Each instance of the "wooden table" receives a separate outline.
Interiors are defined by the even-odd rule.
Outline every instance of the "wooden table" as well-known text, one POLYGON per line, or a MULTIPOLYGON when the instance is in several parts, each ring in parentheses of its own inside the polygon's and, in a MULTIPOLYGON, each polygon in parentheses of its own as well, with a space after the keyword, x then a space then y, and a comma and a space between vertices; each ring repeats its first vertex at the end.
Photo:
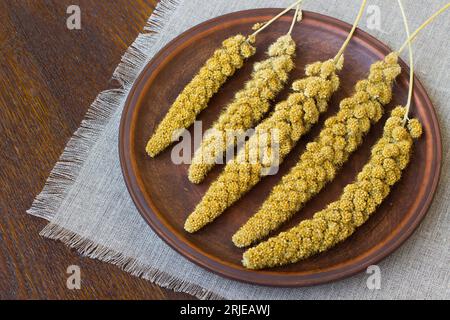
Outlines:
POLYGON ((41 190, 47 177, 71 135, 78 127, 88 107, 99 92, 113 86, 110 78, 122 55, 141 30, 156 4, 157 0, 123 0, 103 1, 81 0, 19 0, 15 1, 0 1, 0 229, 0 299, 169 299, 192 298, 188 296, 163 289, 144 280, 134 277, 112 265, 81 257, 61 243, 42 238, 38 234, 47 222, 38 218, 28 216, 25 212, 30 206, 34 198, 41 190), (81 30, 69 30, 66 25, 67 7, 75 2, 81 9, 81 30), (68 265, 79 265, 81 269, 82 290, 69 290, 66 286, 68 265))

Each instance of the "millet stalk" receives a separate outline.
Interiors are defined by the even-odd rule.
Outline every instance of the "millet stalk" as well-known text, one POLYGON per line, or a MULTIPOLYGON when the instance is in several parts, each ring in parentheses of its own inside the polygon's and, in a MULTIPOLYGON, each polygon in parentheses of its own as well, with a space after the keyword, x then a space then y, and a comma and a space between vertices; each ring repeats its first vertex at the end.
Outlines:
MULTIPOLYGON (((404 48, 414 40, 418 33, 422 30, 438 16, 450 7, 450 2, 438 11, 428 19, 408 38, 399 51, 389 54, 385 59, 372 65, 368 79, 359 82, 356 86, 356 93, 350 98, 343 100, 340 105, 340 110, 337 115, 326 120, 325 127, 315 141, 308 144, 298 163, 273 189, 269 197, 263 204, 259 211, 244 224, 233 237, 233 241, 238 248, 248 246, 268 235, 295 214, 301 207, 321 190, 328 182, 332 181, 337 171, 361 143, 363 137, 374 123, 380 119, 384 107, 392 98, 392 83, 400 72, 400 67, 397 62, 399 54, 404 48)), ((409 109, 411 104, 413 81, 410 81, 410 89, 408 95, 408 100, 402 121, 403 126, 407 123, 409 109)), ((407 33, 409 33, 403 7, 399 1, 407 33)), ((411 75, 414 69, 412 56, 410 53, 411 75)))
MULTIPOLYGON (((294 82, 292 86, 293 91, 286 100, 276 105, 273 114, 256 127, 255 133, 239 152, 236 157, 227 163, 223 172, 210 187, 193 213, 189 217, 185 227, 190 232, 196 231, 213 220, 256 185, 272 168, 281 164, 286 156, 295 146, 298 140, 312 128, 318 121, 320 114, 327 110, 329 100, 339 86, 339 78, 337 74, 342 68, 344 50, 341 49, 334 59, 311 64, 306 67, 306 77, 294 82), (271 140, 271 134, 276 133, 276 141, 271 140)), ((363 1, 360 11, 352 29, 342 47, 345 49, 354 32, 367 2, 363 1)))
POLYGON ((312 219, 305 220, 295 227, 249 249, 243 255, 243 266, 252 269, 268 268, 293 263, 329 249, 346 239, 374 213, 376 209, 388 195, 392 187, 400 178, 409 161, 414 139, 418 138, 422 132, 422 127, 417 119, 408 120, 408 129, 404 128, 403 121, 406 111, 405 107, 397 107, 393 111, 384 128, 383 136, 373 147, 370 160, 358 175, 356 182, 346 186, 342 195, 338 200, 329 204, 327 208, 316 213, 312 219))
MULTIPOLYGON (((290 71, 294 68, 294 64, 293 60, 296 50, 296 45, 289 32, 285 35, 281 37, 269 47, 267 59, 261 62, 255 64, 250 80, 246 83, 244 88, 236 93, 234 100, 229 104, 219 118, 214 124, 212 129, 205 136, 200 146, 195 153, 189 168, 188 177, 191 182, 196 183, 200 183, 214 166, 219 158, 223 158, 225 152, 235 145, 240 136, 244 135, 246 130, 251 128, 258 123, 269 110, 271 103, 277 95, 284 87, 288 79, 290 71)), ((295 22, 299 10, 296 10, 293 21, 295 22)))
POLYGON ((256 49, 253 45, 257 34, 267 27, 274 21, 301 2, 302 1, 298 1, 268 22, 258 31, 247 37, 239 34, 231 37, 222 42, 222 46, 216 50, 190 82, 185 87, 175 100, 149 140, 146 146, 146 153, 153 158, 178 139, 183 129, 192 125, 199 113, 207 107, 210 100, 214 94, 218 92, 220 88, 234 73, 244 65, 245 60, 249 58, 255 54, 256 49))
POLYGON ((357 83, 355 92, 353 96, 342 101, 338 113, 325 121, 324 127, 316 140, 307 144, 305 152, 301 156, 299 162, 282 179, 274 188, 257 213, 250 218, 237 232, 233 237, 234 244, 239 247, 245 247, 266 236, 294 215, 301 207, 321 190, 326 184, 334 179, 336 173, 349 157, 359 146, 372 124, 378 122, 383 113, 383 107, 391 101, 392 95, 392 84, 401 71, 398 61, 398 53, 391 53, 382 61, 378 61, 372 65, 368 78, 357 83))

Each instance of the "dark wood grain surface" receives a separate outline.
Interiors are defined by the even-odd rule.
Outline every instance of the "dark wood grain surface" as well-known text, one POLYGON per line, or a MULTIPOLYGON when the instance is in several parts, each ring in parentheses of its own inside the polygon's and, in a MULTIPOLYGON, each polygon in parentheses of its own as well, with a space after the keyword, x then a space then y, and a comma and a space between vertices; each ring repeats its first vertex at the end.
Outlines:
POLYGON ((112 265, 82 257, 62 244, 42 238, 38 234, 45 224, 43 220, 26 215, 25 211, 29 208, 36 194, 40 192, 47 177, 62 151, 67 141, 79 125, 89 105, 100 91, 112 87, 110 78, 122 55, 141 30, 156 4, 157 0, 120 0, 104 1, 82 0, 20 0, 14 1, 0 0, 0 246, 0 299, 169 299, 190 298, 190 296, 163 289, 144 280, 132 276, 112 265), (70 31, 66 26, 66 8, 73 3, 81 7, 82 29, 70 31), (69 290, 66 286, 67 275, 66 270, 69 265, 80 265, 82 284, 81 290, 69 290))

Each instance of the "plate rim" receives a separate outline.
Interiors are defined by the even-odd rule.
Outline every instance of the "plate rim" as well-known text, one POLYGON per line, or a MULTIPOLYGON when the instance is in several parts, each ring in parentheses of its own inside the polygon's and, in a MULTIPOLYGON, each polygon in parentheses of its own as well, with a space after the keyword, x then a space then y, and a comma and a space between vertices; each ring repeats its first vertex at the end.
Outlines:
MULTIPOLYGON (((407 221, 407 226, 403 227, 402 232, 392 233, 379 249, 379 244, 371 249, 375 254, 366 254, 359 262, 340 268, 304 275, 276 274, 261 274, 257 270, 237 269, 223 261, 220 263, 207 255, 194 249, 171 232, 169 228, 157 218, 155 212, 159 211, 152 202, 145 201, 145 197, 133 172, 133 165, 126 155, 126 150, 131 150, 130 133, 130 116, 135 106, 130 107, 137 89, 145 87, 146 83, 142 81, 144 77, 153 66, 157 66, 175 49, 184 42, 184 38, 189 34, 197 34, 230 19, 247 17, 250 19, 258 17, 258 21, 264 16, 272 16, 279 12, 280 8, 264 8, 232 12, 203 22, 185 31, 166 44, 144 67, 134 82, 126 98, 120 121, 119 136, 119 156, 122 173, 127 189, 140 214, 156 234, 173 249, 193 263, 214 273, 229 279, 251 284, 273 287, 302 287, 323 284, 349 277, 361 272, 369 266, 378 263, 397 249, 412 235, 424 218, 434 198, 440 180, 442 163, 442 139, 439 121, 434 106, 425 89, 416 75, 415 80, 414 96, 419 95, 423 97, 425 104, 431 106, 430 111, 431 119, 435 126, 434 132, 439 143, 436 144, 436 169, 423 205, 419 208, 418 212, 407 221), (148 214, 149 208, 154 215, 148 214)), ((348 33, 352 26, 342 20, 322 14, 304 10, 304 18, 328 23, 337 29, 348 33)), ((388 46, 370 34, 358 28, 357 33, 373 45, 372 50, 380 52, 388 50, 392 51, 388 46)), ((409 67, 400 59, 403 70, 409 74, 409 67)))

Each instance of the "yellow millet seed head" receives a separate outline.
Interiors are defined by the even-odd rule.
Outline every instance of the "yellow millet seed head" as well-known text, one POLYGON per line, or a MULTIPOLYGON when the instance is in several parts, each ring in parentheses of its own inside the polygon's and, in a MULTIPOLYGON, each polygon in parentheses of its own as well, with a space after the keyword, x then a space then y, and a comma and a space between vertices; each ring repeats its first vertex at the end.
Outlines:
MULTIPOLYGON (((294 93, 299 99, 292 98, 278 105, 272 115, 256 127, 256 132, 239 152, 236 158, 228 163, 223 172, 211 186, 195 209, 186 220, 185 229, 189 232, 195 232, 218 217, 228 207, 253 187, 263 175, 264 170, 276 165, 279 160, 272 157, 273 150, 270 144, 264 144, 263 140, 259 140, 260 135, 267 133, 267 129, 278 129, 279 133, 278 142, 280 146, 280 157, 284 157, 292 147, 292 136, 294 130, 304 126, 303 120, 304 110, 293 114, 286 112, 286 104, 295 103, 288 108, 303 107, 303 94, 294 93), (256 157, 256 164, 252 155, 257 154, 261 147, 266 151, 261 158, 256 157), (289 119, 293 116, 300 115, 302 119, 289 119), (295 128, 291 127, 296 124, 295 128)), ((281 90, 288 78, 287 74, 293 67, 292 58, 295 52, 295 43, 290 39, 283 37, 268 50, 271 57, 255 66, 252 78, 246 85, 244 89, 237 93, 235 99, 227 108, 214 125, 216 134, 207 135, 195 155, 189 170, 189 178, 192 182, 199 183, 214 164, 202 162, 206 155, 213 159, 224 150, 235 143, 235 139, 229 140, 226 135, 229 130, 236 130, 242 133, 259 121, 269 108, 271 99, 281 90)), ((302 133, 294 133, 300 137, 302 133)))
POLYGON ((399 155, 400 151, 398 147, 394 144, 392 143, 388 143, 383 149, 383 156, 387 158, 391 157, 395 157, 399 155))
POLYGON ((335 65, 337 70, 342 70, 342 69, 344 65, 344 55, 341 55, 336 63, 336 65, 335 65))
POLYGON ((386 175, 385 180, 388 185, 391 186, 393 185, 399 180, 400 176, 398 176, 394 171, 388 170, 390 171, 386 171, 386 175))
POLYGON ((386 170, 397 170, 398 168, 396 161, 392 158, 387 158, 383 160, 383 168, 386 170))
POLYGON ((259 23, 255 23, 252 27, 252 30, 256 31, 262 28, 265 24, 266 23, 257 22, 259 23))
POLYGON ((358 81, 355 87, 356 92, 363 91, 367 90, 367 85, 368 87, 369 81, 367 79, 363 79, 365 80, 358 81))
POLYGON ((318 62, 313 63, 306 66, 305 70, 305 74, 308 76, 319 76, 321 71, 322 63, 318 61, 318 62))
POLYGON ((370 130, 371 126, 371 121, 366 117, 359 119, 358 124, 361 131, 361 132, 365 134, 366 133, 370 130))
POLYGON ((182 129, 188 127, 194 122, 196 117, 201 111, 207 107, 210 99, 217 91, 236 70, 242 67, 243 61, 251 56, 255 53, 255 48, 241 35, 236 35, 223 41, 222 46, 213 53, 212 57, 208 59, 204 65, 178 96, 163 119, 158 126, 146 145, 146 152, 152 157, 156 156, 173 142, 174 135, 182 129))
POLYGON ((294 55, 296 50, 296 46, 295 42, 290 35, 285 35, 279 38, 278 38, 276 42, 271 45, 268 50, 268 55, 272 57, 279 56, 286 56, 286 55, 290 56, 294 55))
MULTIPOLYGON (((394 139, 398 142, 405 140, 407 140, 408 136, 408 133, 406 129, 402 127, 397 127, 392 130, 392 135, 394 139)), ((398 144, 396 145, 399 147, 400 147, 398 144)))
MULTIPOLYGON (((200 147, 194 154, 188 175, 189 179, 194 183, 200 183, 214 166, 214 161, 206 164, 203 162, 205 150, 213 155, 210 158, 216 159, 230 147, 235 144, 235 141, 229 141, 226 137, 226 130, 234 130, 238 132, 243 132, 258 123, 270 108, 270 103, 282 89, 288 79, 288 74, 294 68, 293 59, 295 52, 296 46, 291 37, 282 36, 275 43, 271 45, 268 51, 269 57, 265 60, 255 64, 251 79, 245 84, 244 88, 235 94, 235 98, 227 107, 213 126, 213 129, 219 134, 206 137, 202 142, 200 147)), ((224 57, 222 63, 228 59, 224 57)), ((224 72, 228 70, 221 70, 224 72)))
POLYGON ((321 77, 325 78, 329 76, 336 71, 336 66, 334 62, 335 61, 329 60, 322 64, 320 72, 321 77))
POLYGON ((385 133, 390 134, 391 134, 393 130, 401 125, 402 119, 402 118, 395 116, 391 116, 386 122, 384 129, 385 133))
POLYGON ((410 158, 409 154, 407 155, 402 155, 398 158, 397 162, 400 169, 403 170, 405 169, 409 162, 410 158))
MULTIPOLYGON (((381 118, 383 105, 389 102, 392 96, 392 82, 401 71, 395 54, 391 54, 383 60, 373 64, 368 78, 358 83, 355 88, 356 92, 349 98, 342 100, 338 114, 326 120, 324 128, 314 142, 307 144, 305 152, 301 155, 300 160, 273 190, 258 212, 236 233, 236 238, 245 238, 246 242, 234 242, 239 246, 249 245, 267 235, 288 219, 329 182, 333 179, 337 171, 362 142, 364 136, 369 130, 372 122, 376 122, 381 118), (288 197, 292 188, 300 193, 300 197, 288 197), (303 190, 299 189, 298 184, 289 181, 302 181, 307 188, 303 190), (310 170, 318 167, 323 168, 325 172, 310 170), (267 223, 261 221, 272 221, 267 223)), ((306 66, 306 75, 317 78, 309 81, 303 80, 294 82, 293 89, 300 92, 304 92, 306 97, 326 97, 326 91, 320 92, 336 86, 335 70, 340 68, 331 61, 323 63, 314 63, 306 66), (328 82, 324 83, 320 77, 331 73, 328 82)), ((357 207, 365 210, 374 206, 374 201, 363 201, 361 196, 356 202, 357 207)), ((380 159, 375 173, 384 178, 386 174, 382 166, 383 159, 380 159)), ((304 121, 317 119, 315 113, 309 114, 306 108, 304 121)), ((355 219, 361 224, 367 218, 367 214, 362 214, 355 219)), ((351 233, 355 226, 344 226, 345 234, 351 233)), ((369 172, 359 176, 366 179, 371 177, 369 172)), ((365 190, 371 184, 367 182, 360 187, 365 190)), ((305 247, 303 252, 310 252, 309 247, 305 247)), ((301 233, 303 229, 296 229, 296 232, 301 233)), ((305 243, 310 240, 304 239, 305 243)))
POLYGON ((385 62, 386 63, 390 65, 395 65, 395 67, 398 63, 398 60, 399 56, 397 52, 392 52, 386 56, 384 60, 385 62))
POLYGON ((369 76, 369 80, 374 82, 378 82, 382 81, 383 77, 383 74, 382 70, 378 69, 374 69, 369 76))
POLYGON ((333 134, 334 134, 338 136, 345 136, 347 132, 346 127, 345 125, 341 123, 336 123, 338 124, 333 125, 332 130, 333 134))
MULTIPOLYGON (((255 269, 268 268, 293 263, 329 249, 350 236, 356 228, 362 225, 383 201, 389 193, 391 187, 400 179, 402 171, 406 166, 412 145, 413 131, 408 127, 409 131, 404 130, 403 125, 399 118, 398 109, 391 114, 385 125, 383 136, 373 147, 371 158, 358 175, 355 182, 346 186, 340 198, 315 214, 312 219, 305 220, 289 230, 269 239, 246 251, 243 256, 243 263, 245 267, 255 269)), ((289 197, 294 198, 292 191, 286 192, 296 185, 293 174, 304 181, 309 189, 313 171, 309 171, 311 167, 303 162, 293 168, 290 175, 283 177, 282 184, 277 185, 274 190, 285 191, 289 197), (304 171, 310 177, 306 179, 302 178, 304 171)), ((286 216, 287 212, 280 212, 277 206, 273 203, 270 209, 278 211, 279 215, 271 215, 281 221, 280 216, 286 216)), ((317 153, 321 148, 319 143, 310 145, 310 149, 317 153)), ((275 198, 290 202, 279 193, 275 198)), ((253 243, 252 239, 246 234, 246 243, 253 243)), ((291 204, 290 208, 298 210, 300 206, 291 204)), ((268 208, 266 202, 262 208, 268 208)), ((419 121, 413 126, 420 126, 419 121)))
POLYGON ((359 186, 361 189, 362 190, 366 191, 364 192, 370 193, 372 189, 372 186, 371 181, 367 180, 363 179, 365 180, 358 180, 360 181, 359 186))
POLYGON ((406 110, 403 106, 396 106, 391 112, 391 116, 394 117, 403 118, 405 114, 406 110))
POLYGON ((408 155, 411 147, 412 142, 407 140, 409 136, 409 133, 407 132, 408 135, 404 138, 402 139, 401 140, 396 138, 393 132, 393 135, 397 142, 397 146, 398 146, 402 155, 408 155))
POLYGON ((416 119, 410 119, 408 122, 408 129, 413 139, 418 139, 422 134, 423 133, 422 126, 418 120, 416 119))
MULTIPOLYGON (((354 94, 352 98, 352 110, 360 104, 363 104, 369 101, 369 100, 371 96, 369 92, 363 91, 359 91, 354 94)), ((373 84, 376 85, 380 85, 378 84, 373 84)))

